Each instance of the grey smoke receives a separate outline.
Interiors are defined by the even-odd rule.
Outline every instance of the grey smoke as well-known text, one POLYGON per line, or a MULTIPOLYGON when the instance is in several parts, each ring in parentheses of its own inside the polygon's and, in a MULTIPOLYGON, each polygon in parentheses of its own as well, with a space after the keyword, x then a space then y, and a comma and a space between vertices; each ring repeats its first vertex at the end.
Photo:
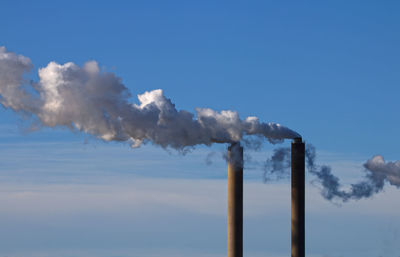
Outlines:
MULTIPOLYGON (((309 144, 306 147, 306 165, 309 173, 315 176, 322 187, 321 193, 326 200, 336 200, 338 199, 345 202, 351 199, 357 200, 370 197, 373 195, 382 191, 386 182, 397 187, 400 187, 400 161, 392 162, 386 162, 382 156, 377 155, 370 159, 363 165, 365 174, 364 180, 354 184, 351 184, 349 190, 344 190, 340 182, 339 178, 332 174, 331 166, 323 165, 319 166, 315 164, 316 154, 315 147, 309 144)), ((265 180, 267 181, 274 176, 278 178, 288 176, 290 165, 290 148, 279 148, 274 150, 272 157, 267 160, 265 172, 265 180)))
POLYGON ((208 165, 209 166, 213 164, 213 159, 218 153, 214 151, 210 152, 206 155, 205 161, 206 165, 208 165))
POLYGON ((112 73, 100 71, 98 64, 94 61, 87 62, 81 67, 71 62, 63 64, 52 62, 38 71, 39 81, 35 82, 28 82, 24 77, 33 67, 29 58, 7 51, 5 47, 0 47, 0 103, 6 108, 29 115, 38 121, 41 126, 54 127, 60 126, 84 132, 106 141, 128 141, 133 147, 137 147, 144 143, 150 142, 165 148, 169 147, 180 150, 200 144, 207 145, 214 143, 229 143, 241 141, 246 135, 256 135, 264 137, 272 143, 277 143, 287 139, 299 137, 299 134, 288 128, 276 123, 261 123, 257 117, 240 118, 237 112, 229 110, 219 112, 205 108, 196 108, 196 115, 184 110, 178 110, 170 99, 165 97, 161 88, 138 95, 139 104, 129 102, 131 94, 122 82, 121 78, 112 73))
POLYGON ((381 178, 385 181, 389 182, 392 186, 393 185, 397 187, 400 187, 400 161, 390 162, 385 162, 384 158, 380 155, 377 155, 367 161, 364 165, 365 168, 376 174, 376 176, 381 178))
MULTIPOLYGON (((214 151, 208 153, 204 159, 205 164, 209 166, 213 165, 216 158, 217 159, 219 160, 222 159, 227 163, 229 163, 229 160, 228 155, 226 149, 222 149, 218 152, 214 151)), ((244 151, 243 154, 243 162, 242 164, 244 169, 249 170, 254 170, 259 169, 260 165, 261 165, 257 160, 253 159, 252 155, 244 151)), ((246 150, 247 150, 245 146, 244 148, 246 150)), ((241 156, 237 156, 240 157, 241 159, 241 156)))
POLYGON ((288 172, 291 165, 290 153, 290 148, 286 148, 282 147, 280 148, 274 149, 273 154, 270 159, 268 159, 265 163, 264 168, 265 172, 264 177, 264 181, 266 182, 273 179, 279 179, 284 178, 289 176, 289 172, 288 172))

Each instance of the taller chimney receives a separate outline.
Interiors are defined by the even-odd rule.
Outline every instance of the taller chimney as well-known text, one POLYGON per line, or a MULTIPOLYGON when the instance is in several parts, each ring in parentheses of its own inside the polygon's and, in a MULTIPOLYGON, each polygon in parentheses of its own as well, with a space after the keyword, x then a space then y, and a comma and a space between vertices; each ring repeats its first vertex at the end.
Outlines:
POLYGON ((291 239, 291 257, 305 257, 305 145, 302 141, 302 138, 295 138, 292 143, 291 148, 291 200, 292 205, 291 208, 291 228, 292 232, 291 239))
POLYGON ((243 149, 238 141, 237 143, 232 143, 228 150, 228 252, 227 257, 243 257, 243 149))

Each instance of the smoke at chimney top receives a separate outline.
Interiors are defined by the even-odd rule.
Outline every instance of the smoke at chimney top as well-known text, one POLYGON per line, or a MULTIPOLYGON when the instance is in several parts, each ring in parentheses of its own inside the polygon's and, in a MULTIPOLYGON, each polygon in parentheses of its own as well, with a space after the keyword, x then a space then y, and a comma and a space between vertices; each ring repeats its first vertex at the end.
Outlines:
POLYGON ((272 143, 276 143, 299 136, 299 134, 288 128, 276 123, 261 123, 257 117, 248 117, 241 120, 237 112, 229 110, 219 112, 204 108, 196 108, 196 115, 184 110, 177 110, 171 100, 165 97, 162 90, 155 90, 138 95, 139 104, 135 104, 128 101, 131 95, 129 91, 122 82, 121 78, 110 72, 102 72, 95 61, 87 62, 81 67, 71 62, 60 64, 52 62, 38 71, 39 81, 35 82, 29 81, 24 78, 25 74, 31 70, 33 66, 29 58, 7 51, 5 47, 0 47, 0 102, 5 107, 21 113, 28 114, 42 126, 52 127, 61 126, 91 134, 105 141, 129 141, 133 147, 139 146, 143 143, 150 142, 165 148, 170 147, 179 150, 200 144, 209 145, 213 143, 229 143, 241 141, 246 135, 258 135, 264 137, 272 143))
MULTIPOLYGON (((306 147, 306 165, 309 173, 316 176, 318 181, 322 187, 321 193, 326 200, 340 200, 345 202, 351 199, 357 200, 370 197, 376 193, 379 193, 383 189, 386 182, 399 188, 400 186, 400 161, 392 162, 386 162, 382 156, 378 155, 375 156, 370 159, 363 165, 365 169, 365 176, 364 180, 350 186, 350 190, 343 190, 338 177, 334 176, 331 171, 331 167, 325 165, 319 166, 315 164, 316 154, 315 147, 309 143, 306 147)), ((274 150, 272 157, 266 160, 264 178, 265 176, 265 181, 275 178, 287 177, 289 175, 290 159, 290 148, 278 148, 274 150)))

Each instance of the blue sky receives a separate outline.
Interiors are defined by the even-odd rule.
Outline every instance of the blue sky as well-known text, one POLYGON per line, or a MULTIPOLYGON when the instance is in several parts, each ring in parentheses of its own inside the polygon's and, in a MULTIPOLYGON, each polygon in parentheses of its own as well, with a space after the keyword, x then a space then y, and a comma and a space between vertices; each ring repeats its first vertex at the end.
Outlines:
MULTIPOLYGON (((399 95, 400 21, 398 16, 400 5, 397 1, 337 1, 333 2, 223 1, 10 1, 6 0, 1 3, 0 30, 0 45, 31 58, 36 70, 51 61, 62 63, 69 61, 82 64, 88 60, 97 60, 104 70, 115 72, 132 92, 132 102, 137 102, 136 95, 160 87, 178 108, 193 111, 197 107, 237 110, 242 117, 256 115, 262 120, 282 123, 302 134, 304 139, 318 147, 320 162, 328 163, 347 185, 363 176, 362 163, 375 154, 382 154, 388 160, 398 160, 399 95)), ((217 156, 210 167, 205 164, 206 155, 212 151, 220 153, 227 146, 201 147, 184 156, 149 145, 131 150, 127 144, 105 143, 88 136, 60 128, 25 133, 30 124, 8 110, 0 111, 0 170, 1 184, 0 256, 104 257, 163 256, 224 256, 226 244, 225 191, 226 166, 217 156), (193 199, 197 199, 201 206, 193 206, 193 199)), ((399 223, 398 192, 391 187, 372 199, 346 203, 341 208, 325 201, 319 196, 318 187, 308 184, 307 252, 312 256, 334 257, 345 256, 398 257, 399 223)), ((261 180, 262 170, 248 168, 246 184, 247 206, 245 252, 252 256, 289 256, 289 192, 287 180, 264 185, 261 180)), ((262 151, 249 153, 260 161, 267 158, 274 147, 266 143, 262 151)))

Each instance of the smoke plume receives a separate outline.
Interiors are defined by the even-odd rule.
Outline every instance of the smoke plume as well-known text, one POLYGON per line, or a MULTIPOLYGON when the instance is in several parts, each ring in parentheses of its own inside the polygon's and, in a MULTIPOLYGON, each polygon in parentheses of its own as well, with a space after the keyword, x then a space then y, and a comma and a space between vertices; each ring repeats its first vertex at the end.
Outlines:
MULTIPOLYGON (((131 94, 119 77, 112 73, 100 71, 98 64, 94 61, 87 62, 82 67, 70 62, 63 64, 51 62, 45 67, 38 70, 39 82, 28 81, 24 76, 34 68, 29 58, 7 51, 5 47, 0 47, 0 103, 5 107, 25 115, 31 115, 41 126, 54 127, 59 126, 88 133, 106 141, 127 141, 135 148, 144 143, 150 142, 165 148, 170 147, 179 150, 200 144, 207 145, 214 143, 230 143, 242 141, 246 146, 256 149, 260 147, 260 136, 274 144, 286 139, 293 139, 301 135, 279 124, 260 122, 257 117, 240 118, 237 112, 229 110, 219 112, 205 108, 196 108, 196 115, 184 110, 177 110, 171 100, 165 97, 161 88, 138 95, 139 104, 129 102, 131 94), (252 138, 243 138, 249 135, 256 135, 252 138)), ((315 164, 315 147, 308 145, 306 151, 306 161, 309 172, 317 177, 322 186, 322 195, 329 200, 338 198, 343 201, 368 197, 383 190, 385 182, 400 188, 400 162, 386 162, 380 154, 372 158, 364 164, 365 174, 364 180, 351 186, 349 190, 343 190, 338 178, 332 174, 330 167, 325 165, 319 166, 315 164)), ((265 180, 269 180, 273 176, 279 178, 287 176, 290 165, 290 148, 277 148, 265 165, 265 180)))
POLYGON ((133 147, 139 146, 143 143, 150 142, 165 148, 170 147, 180 150, 200 144, 207 145, 214 143, 228 143, 240 141, 246 135, 261 135, 272 143, 277 143, 287 138, 300 137, 297 133, 277 123, 261 123, 257 117, 248 117, 241 120, 237 112, 229 110, 219 112, 205 108, 196 108, 196 115, 184 110, 177 110, 171 100, 165 97, 161 88, 138 95, 139 105, 129 102, 131 94, 122 82, 121 78, 112 73, 100 71, 98 64, 94 61, 87 62, 81 67, 71 62, 63 64, 52 62, 38 71, 39 81, 35 82, 27 81, 24 77, 33 67, 29 58, 7 51, 5 47, 0 47, 0 103, 6 108, 29 115, 38 121, 41 126, 54 127, 61 126, 91 134, 105 141, 129 141, 133 147))
POLYGON ((265 170, 264 179, 265 182, 272 180, 273 178, 278 179, 284 178, 289 176, 290 172, 289 173, 289 169, 291 166, 291 158, 290 160, 291 155, 290 148, 286 148, 282 147, 283 148, 279 148, 275 149, 271 158, 267 160, 264 166, 265 170))
MULTIPOLYGON (((370 159, 363 165, 365 174, 364 180, 355 184, 351 184, 349 190, 344 190, 340 183, 339 178, 333 175, 330 167, 326 165, 319 166, 315 164, 316 154, 315 147, 309 144, 306 147, 306 165, 309 173, 315 176, 322 187, 321 193, 326 200, 334 200, 338 199, 345 202, 351 199, 358 200, 362 198, 367 198, 383 190, 385 182, 400 188, 400 161, 392 162, 386 162, 382 156, 378 155, 375 156, 370 159)), ((265 167, 265 180, 268 181, 274 176, 278 178, 288 176, 290 165, 290 148, 279 148, 274 150, 272 157, 267 160, 265 167)))

